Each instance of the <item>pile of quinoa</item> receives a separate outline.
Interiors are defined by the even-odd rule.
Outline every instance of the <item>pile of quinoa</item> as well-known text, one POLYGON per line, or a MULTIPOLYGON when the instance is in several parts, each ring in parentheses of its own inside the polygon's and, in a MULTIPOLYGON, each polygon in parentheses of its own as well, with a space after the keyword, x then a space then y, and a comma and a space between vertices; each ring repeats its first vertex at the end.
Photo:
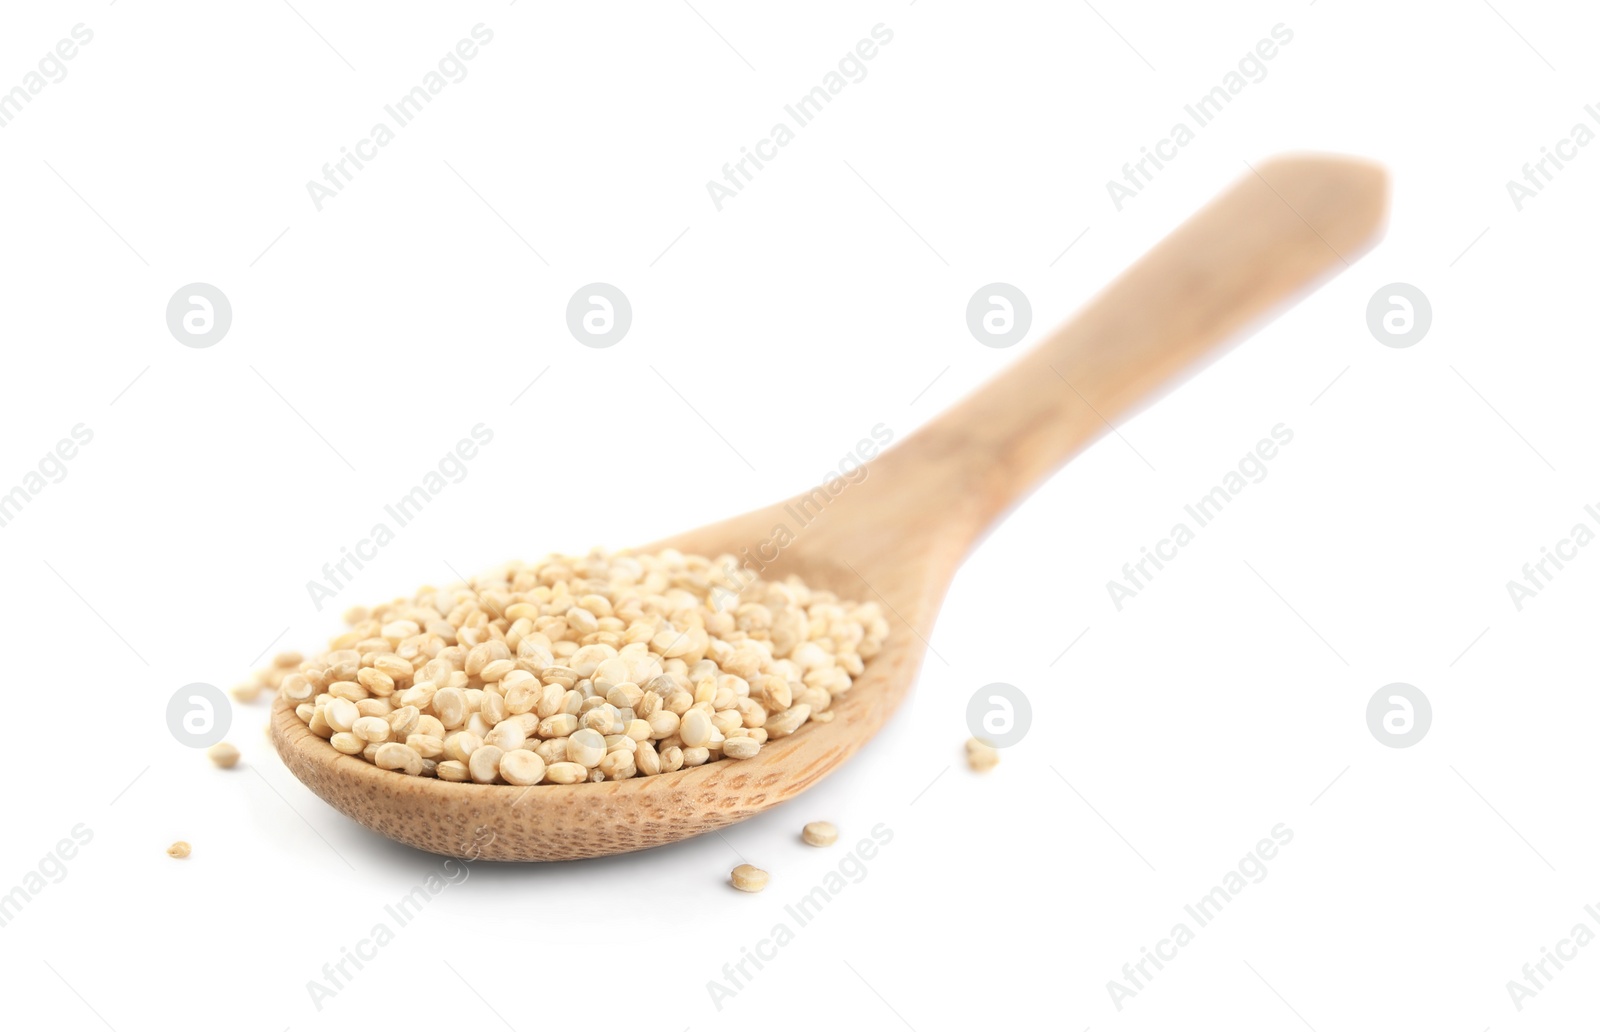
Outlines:
POLYGON ((421 589, 414 597, 345 614, 349 629, 312 659, 287 653, 235 694, 273 688, 294 704, 297 716, 339 751, 396 772, 451 781, 525 786, 618 780, 757 755, 765 743, 834 717, 832 703, 847 692, 888 636, 888 625, 877 604, 847 601, 791 578, 778 582, 754 578, 730 555, 713 559, 666 550, 654 554, 593 552, 584 557, 552 556, 534 564, 512 563, 463 585, 421 589))

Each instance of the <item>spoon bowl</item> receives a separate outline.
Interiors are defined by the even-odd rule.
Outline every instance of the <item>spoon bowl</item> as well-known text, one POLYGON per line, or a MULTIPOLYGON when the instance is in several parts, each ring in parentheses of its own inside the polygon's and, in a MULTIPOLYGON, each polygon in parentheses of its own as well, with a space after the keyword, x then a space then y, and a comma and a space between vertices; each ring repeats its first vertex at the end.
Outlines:
POLYGON ((1386 205, 1386 176, 1377 166, 1341 157, 1290 157, 1264 162, 1154 247, 1065 326, 967 399, 852 475, 801 496, 646 546, 711 556, 732 554, 763 580, 797 575, 810 586, 883 606, 891 631, 883 647, 830 709, 834 717, 767 743, 753 759, 720 761, 665 774, 610 782, 520 787, 447 782, 389 771, 339 752, 307 727, 284 697, 274 701, 270 734, 292 773, 334 808, 382 834, 422 850, 451 856, 508 861, 565 860, 616 854, 662 845, 725 827, 794 797, 838 768, 875 735, 911 690, 944 592, 969 549, 1008 509, 1060 465, 1225 341, 1365 250, 1381 227, 1386 205))

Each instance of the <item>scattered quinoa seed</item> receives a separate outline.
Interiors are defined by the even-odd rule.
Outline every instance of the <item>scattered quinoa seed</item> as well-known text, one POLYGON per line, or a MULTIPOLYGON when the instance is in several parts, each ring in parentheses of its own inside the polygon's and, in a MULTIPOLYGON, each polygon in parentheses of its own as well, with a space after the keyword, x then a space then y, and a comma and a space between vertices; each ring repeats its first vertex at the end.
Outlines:
POLYGON ((802 840, 809 845, 819 847, 831 846, 838 840, 838 831, 835 825, 826 821, 817 821, 806 824, 802 831, 802 840))
POLYGON ((191 847, 188 842, 180 840, 173 843, 167 850, 167 854, 171 857, 177 859, 184 859, 189 857, 191 853, 191 847))
POLYGON ((224 741, 217 743, 209 748, 206 754, 217 767, 224 768, 233 768, 240 758, 240 750, 231 743, 224 741))
POLYGON ((986 742, 976 738, 969 738, 966 743, 967 760, 970 768, 974 771, 985 772, 994 768, 1000 762, 1000 755, 998 751, 986 742))
POLYGON ((741 864, 733 869, 731 873, 731 882, 734 888, 744 892, 754 893, 762 891, 767 885, 770 877, 768 872, 749 864, 741 864))

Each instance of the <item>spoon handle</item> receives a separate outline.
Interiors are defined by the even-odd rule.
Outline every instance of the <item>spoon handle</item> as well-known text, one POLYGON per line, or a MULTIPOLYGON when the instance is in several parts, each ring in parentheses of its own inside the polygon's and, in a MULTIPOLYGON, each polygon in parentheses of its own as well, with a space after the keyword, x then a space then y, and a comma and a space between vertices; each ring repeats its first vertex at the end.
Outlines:
POLYGON ((1245 327, 1329 273, 1341 271, 1377 237, 1386 209, 1387 177, 1380 167, 1353 159, 1313 156, 1278 157, 1259 165, 1160 242, 1069 321, 1003 373, 882 458, 890 472, 918 480, 912 469, 943 468, 941 497, 915 499, 914 504, 964 512, 973 537, 1072 456, 1245 327))

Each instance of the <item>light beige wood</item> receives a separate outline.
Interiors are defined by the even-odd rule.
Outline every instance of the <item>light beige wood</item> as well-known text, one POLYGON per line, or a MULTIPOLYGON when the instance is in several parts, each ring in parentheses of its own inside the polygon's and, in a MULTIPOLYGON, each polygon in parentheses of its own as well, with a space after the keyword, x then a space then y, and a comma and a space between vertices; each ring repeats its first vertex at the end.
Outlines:
MULTIPOLYGON (((652 544, 708 555, 756 550, 782 524, 795 536, 761 575, 793 575, 845 597, 880 600, 893 628, 886 646, 834 710, 836 718, 768 744, 757 757, 613 783, 523 788, 452 783, 404 776, 341 754, 309 731, 282 699, 273 707, 272 738, 292 772, 331 805, 379 833, 432 853, 500 860, 559 860, 621 853, 671 842, 729 825, 793 797, 833 771, 872 738, 906 696, 918 670, 939 604, 959 563, 979 536, 1044 477, 1220 344, 1323 276, 1339 271, 1377 236, 1386 208, 1386 178, 1380 168, 1354 160, 1293 156, 1263 163, 1161 242, 1045 342, 946 414, 869 464, 867 476, 829 500, 803 525, 786 502, 652 544)), ((964 732, 952 728, 952 749, 964 732)))

